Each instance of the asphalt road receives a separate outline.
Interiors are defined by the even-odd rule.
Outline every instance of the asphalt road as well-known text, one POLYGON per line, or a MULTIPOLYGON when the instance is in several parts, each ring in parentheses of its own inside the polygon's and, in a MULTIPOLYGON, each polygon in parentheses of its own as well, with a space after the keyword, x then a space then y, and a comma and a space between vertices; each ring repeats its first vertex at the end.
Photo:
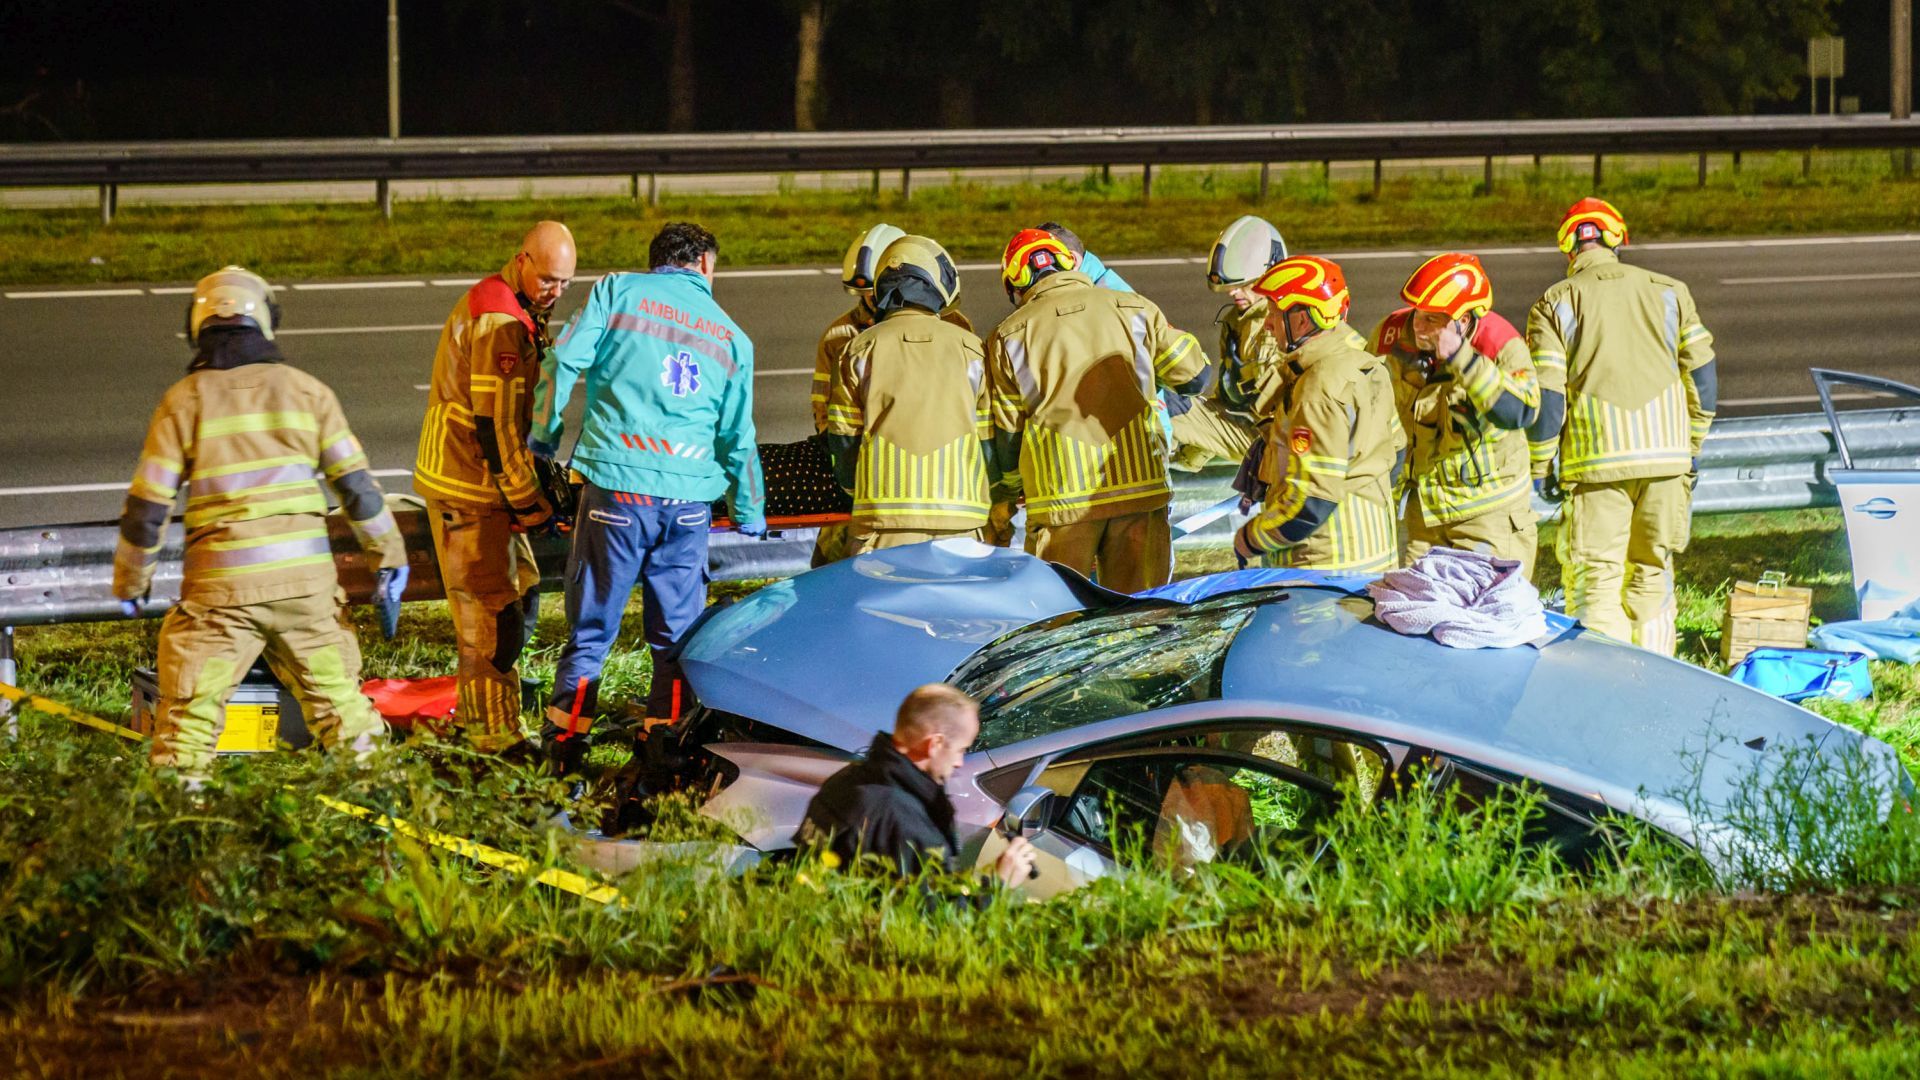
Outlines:
MULTIPOLYGON (((189 358, 180 330, 190 287, 176 283, 71 289, 14 288, 0 293, 0 339, 9 342, 0 394, 0 527, 105 519, 115 516, 152 407, 189 358)), ((1920 232, 1898 236, 1647 243, 1629 248, 1629 260, 1677 275, 1692 286, 1704 323, 1716 334, 1724 415, 1809 411, 1817 407, 1805 368, 1822 365, 1920 383, 1920 232)), ((283 348, 290 360, 331 383, 390 490, 406 490, 437 332, 451 306, 480 271, 437 278, 294 283, 283 291, 283 348)), ((819 330, 847 306, 834 268, 740 269, 723 268, 716 296, 756 342, 756 415, 762 441, 790 441, 809 433, 808 378, 819 330)), ((1199 257, 1111 261, 1129 281, 1214 351, 1213 316, 1223 300, 1206 289, 1199 257)), ((1354 291, 1354 324, 1364 332, 1396 305, 1397 288, 1424 254, 1412 251, 1336 252, 1354 291)), ((1484 249, 1500 312, 1520 326, 1531 301, 1564 271, 1564 257, 1551 248, 1484 249)), ((992 266, 963 267, 963 308, 983 332, 1009 311, 992 266)), ((562 301, 559 317, 568 316, 590 287, 582 281, 562 301)))

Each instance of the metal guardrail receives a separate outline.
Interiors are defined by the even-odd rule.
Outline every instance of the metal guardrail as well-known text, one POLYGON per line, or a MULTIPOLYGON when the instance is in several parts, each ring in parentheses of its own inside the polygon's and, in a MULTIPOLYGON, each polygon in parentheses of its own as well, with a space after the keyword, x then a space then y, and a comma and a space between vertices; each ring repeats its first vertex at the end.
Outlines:
MULTIPOLYGON (((1736 512, 1834 505, 1837 497, 1825 474, 1840 461, 1825 415, 1813 414, 1716 420, 1702 451, 1694 508, 1697 513, 1736 512)), ((109 522, 0 530, 0 627, 123 619, 110 589, 117 528, 109 522)), ((1839 413, 1855 468, 1920 469, 1920 406, 1839 413)), ((715 580, 744 580, 797 574, 807 568, 816 531, 805 528, 760 541, 729 533, 715 534, 710 549, 710 571, 715 580)), ((412 567, 407 600, 440 599, 443 593, 423 511, 397 511, 412 567)), ((1215 504, 1230 494, 1230 469, 1213 469, 1197 474, 1175 474, 1173 514, 1175 520, 1215 504)), ((333 544, 342 585, 352 602, 365 603, 371 598, 372 578, 344 521, 333 521, 333 544)), ((177 596, 184 536, 177 523, 169 531, 152 591, 156 598, 177 596)), ((549 538, 536 542, 536 553, 547 585, 559 584, 566 560, 566 541, 549 538)), ((1229 517, 1178 541, 1180 548, 1228 544, 1237 520, 1229 517)), ((149 615, 165 610, 164 598, 149 608, 149 615)))
POLYGON ((103 217, 110 220, 118 185, 306 181, 380 181, 382 205, 391 210, 386 181, 588 176, 1119 165, 1144 165, 1147 191, 1154 165, 1485 157, 1492 183, 1491 158, 1508 155, 1592 155, 1597 184, 1603 155, 1830 149, 1911 149, 1920 145, 1920 120, 1867 115, 1829 116, 1761 116, 1244 126, 999 129, 936 131, 800 132, 17 144, 0 146, 0 186, 99 185, 103 217))
POLYGON ((12 144, 0 147, 0 185, 171 183, 515 177, 649 173, 708 173, 1048 165, 1193 164, 1539 154, 1598 154, 1920 147, 1920 121, 1877 115, 1821 117, 1773 116, 1247 126, 1022 129, 648 135, 12 144))

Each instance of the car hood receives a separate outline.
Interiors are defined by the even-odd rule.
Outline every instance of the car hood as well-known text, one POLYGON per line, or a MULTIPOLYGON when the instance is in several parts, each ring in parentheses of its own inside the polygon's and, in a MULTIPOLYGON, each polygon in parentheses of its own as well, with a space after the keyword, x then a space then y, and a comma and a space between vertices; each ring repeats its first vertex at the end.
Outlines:
POLYGON ((1078 576, 1027 555, 966 540, 945 540, 869 553, 767 586, 708 617, 688 640, 681 657, 687 679, 705 706, 753 719, 811 741, 851 753, 863 752, 876 731, 891 729, 898 704, 915 687, 944 679, 976 650, 1021 626, 1065 612, 1128 599, 1092 586, 1078 576))

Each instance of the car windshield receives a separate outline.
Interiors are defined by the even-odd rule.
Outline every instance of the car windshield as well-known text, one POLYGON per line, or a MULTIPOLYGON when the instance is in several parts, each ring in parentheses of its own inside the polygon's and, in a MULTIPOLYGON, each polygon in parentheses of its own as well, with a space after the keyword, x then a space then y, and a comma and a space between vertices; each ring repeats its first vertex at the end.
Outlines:
POLYGON ((1022 629, 989 646, 963 664, 950 681, 980 701, 981 729, 975 748, 990 749, 1087 723, 1218 697, 1224 659, 1230 644, 1261 604, 1274 598, 1271 590, 1229 594, 1182 607, 1150 602, 1116 611, 1073 611, 1022 629))

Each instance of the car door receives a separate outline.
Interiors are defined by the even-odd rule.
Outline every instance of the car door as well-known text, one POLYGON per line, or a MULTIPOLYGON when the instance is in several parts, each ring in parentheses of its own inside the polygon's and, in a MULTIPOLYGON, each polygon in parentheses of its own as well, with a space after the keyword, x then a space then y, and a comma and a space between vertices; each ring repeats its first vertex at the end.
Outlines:
POLYGON ((1890 380, 1813 368, 1812 374, 1843 466, 1826 474, 1835 486, 1844 517, 1861 620, 1885 619, 1920 599, 1920 469, 1911 458, 1887 458, 1884 444, 1891 433, 1920 421, 1920 410, 1909 408, 1840 413, 1834 409, 1834 385, 1847 385, 1903 399, 1902 405, 1920 404, 1920 389, 1890 380))

